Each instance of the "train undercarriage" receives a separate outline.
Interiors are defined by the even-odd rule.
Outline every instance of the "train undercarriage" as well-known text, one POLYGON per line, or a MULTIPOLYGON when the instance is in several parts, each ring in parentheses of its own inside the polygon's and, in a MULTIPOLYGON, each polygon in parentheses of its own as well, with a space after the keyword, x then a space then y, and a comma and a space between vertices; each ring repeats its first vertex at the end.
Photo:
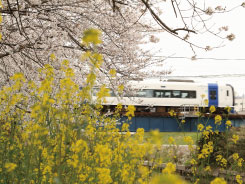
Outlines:
MULTIPOLYGON (((148 113, 149 115, 153 113, 165 113, 174 112, 179 114, 183 113, 182 114, 198 115, 199 113, 203 113, 205 114, 210 113, 209 108, 210 107, 201 107, 197 105, 183 105, 179 106, 135 106, 135 112, 143 112, 146 114, 148 113)), ((116 107, 115 105, 104 105, 102 111, 106 113, 107 112, 114 112, 116 107)), ((228 113, 227 109, 223 108, 217 107, 214 113, 212 114, 228 114, 228 113)), ((125 112, 127 106, 123 106, 122 112, 125 112)))

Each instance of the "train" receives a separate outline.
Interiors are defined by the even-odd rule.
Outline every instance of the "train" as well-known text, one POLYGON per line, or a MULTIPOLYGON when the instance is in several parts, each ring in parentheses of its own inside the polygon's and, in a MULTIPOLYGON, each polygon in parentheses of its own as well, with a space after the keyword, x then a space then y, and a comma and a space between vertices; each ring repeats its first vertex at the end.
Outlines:
MULTIPOLYGON (((133 81, 129 83, 129 87, 124 92, 121 96, 116 94, 116 90, 110 89, 110 96, 106 97, 106 101, 102 104, 106 109, 113 110, 118 103, 120 103, 125 106, 132 105, 136 106, 136 111, 157 112, 169 112, 171 109, 177 112, 182 111, 185 109, 193 110, 202 108, 202 111, 207 112, 209 111, 209 107, 213 105, 216 107, 216 112, 222 113, 227 111, 227 107, 230 107, 233 111, 235 103, 235 94, 233 86, 229 84, 209 83, 199 83, 192 80, 175 80, 171 80, 161 81, 133 81)), ((95 97, 97 92, 100 88, 94 88, 93 96, 95 97)))

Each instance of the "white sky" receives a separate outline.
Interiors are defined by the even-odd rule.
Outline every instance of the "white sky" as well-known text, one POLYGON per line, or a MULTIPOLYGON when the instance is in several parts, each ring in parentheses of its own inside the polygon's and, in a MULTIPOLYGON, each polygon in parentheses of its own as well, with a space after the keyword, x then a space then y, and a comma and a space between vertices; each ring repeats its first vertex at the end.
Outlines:
MULTIPOLYGON (((232 41, 226 41, 222 44, 226 46, 220 48, 211 50, 212 51, 196 50, 197 58, 208 58, 229 59, 231 60, 216 60, 208 59, 194 60, 186 59, 191 57, 194 55, 189 46, 182 41, 175 38, 166 33, 159 35, 160 40, 157 44, 157 48, 153 43, 152 48, 162 49, 158 56, 187 57, 183 59, 177 58, 170 58, 166 60, 163 66, 164 70, 169 69, 174 70, 170 76, 185 76, 222 75, 221 77, 209 78, 191 78, 198 81, 217 82, 223 82, 228 83, 233 85, 237 94, 242 95, 245 91, 245 25, 244 21, 245 15, 245 8, 239 7, 233 11, 228 13, 216 15, 210 20, 210 25, 214 25, 214 27, 228 26, 229 30, 223 33, 228 34, 233 33, 237 37, 232 41), (229 74, 234 75, 235 73, 235 77, 225 76, 229 74), (239 59, 241 60, 234 60, 239 59)), ((198 35, 191 38, 197 43, 201 43, 212 46, 220 44, 213 36, 198 35)), ((223 5, 227 3, 227 10, 237 5, 241 5, 243 1, 239 0, 216 0, 215 2, 222 3, 219 5, 223 5)), ((164 20, 165 17, 160 17, 164 20)), ((173 14, 173 19, 175 18, 173 14)), ((208 3, 209 1, 205 1, 208 3)), ((171 24, 171 20, 169 23, 171 24)))

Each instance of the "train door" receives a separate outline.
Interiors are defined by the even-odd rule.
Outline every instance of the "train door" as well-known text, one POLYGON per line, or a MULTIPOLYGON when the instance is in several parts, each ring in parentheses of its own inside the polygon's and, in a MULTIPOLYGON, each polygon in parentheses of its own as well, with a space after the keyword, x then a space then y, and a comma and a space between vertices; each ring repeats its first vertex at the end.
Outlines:
POLYGON ((209 106, 214 105, 216 108, 218 105, 218 85, 216 84, 210 84, 212 83, 208 84, 208 94, 209 106))

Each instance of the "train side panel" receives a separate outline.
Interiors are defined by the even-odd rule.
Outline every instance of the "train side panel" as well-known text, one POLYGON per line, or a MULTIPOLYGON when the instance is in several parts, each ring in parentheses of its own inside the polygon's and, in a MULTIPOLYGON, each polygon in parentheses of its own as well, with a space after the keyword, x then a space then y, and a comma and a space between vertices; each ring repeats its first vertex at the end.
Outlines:
POLYGON ((150 83, 144 84, 136 83, 131 86, 133 91, 138 91, 139 92, 138 96, 134 95, 127 97, 115 97, 117 96, 110 97, 106 97, 106 102, 102 105, 117 105, 119 102, 123 105, 145 106, 149 106, 153 107, 155 106, 170 107, 178 107, 182 105, 198 106, 209 107, 212 105, 219 107, 224 108, 228 106, 233 107, 234 105, 234 89, 229 85, 225 85, 214 83, 202 84, 204 83, 190 83, 178 82, 180 83, 172 82, 162 82, 160 83, 150 83), (195 97, 184 97, 183 94, 184 93, 188 94, 188 92, 195 92, 195 97), (172 94, 169 96, 162 96, 157 94, 166 93, 164 92, 168 91, 172 94), (209 104, 205 104, 204 100, 208 98, 209 104), (143 96, 139 96, 140 93, 143 96))
POLYGON ((232 87, 233 86, 227 85, 221 85, 219 88, 219 102, 218 107, 224 107, 222 108, 228 107, 226 106, 233 107, 234 105, 234 91, 232 87))
MULTIPOLYGON (((146 85, 141 88, 146 89, 148 89, 158 91, 164 90, 167 91, 174 91, 177 93, 180 91, 195 91, 195 98, 182 98, 180 97, 176 98, 170 97, 172 98, 165 98, 153 96, 151 97, 107 97, 107 103, 104 104, 107 105, 118 105, 116 104, 121 103, 124 105, 148 106, 171 106, 192 105, 196 105, 201 106, 205 105, 204 103, 204 99, 208 97, 208 87, 207 85, 187 84, 172 83, 170 84, 168 83, 166 84, 150 86, 152 85, 146 85), (206 97, 202 98, 203 94, 206 97)), ((139 88, 139 86, 135 86, 135 88, 139 88)))

